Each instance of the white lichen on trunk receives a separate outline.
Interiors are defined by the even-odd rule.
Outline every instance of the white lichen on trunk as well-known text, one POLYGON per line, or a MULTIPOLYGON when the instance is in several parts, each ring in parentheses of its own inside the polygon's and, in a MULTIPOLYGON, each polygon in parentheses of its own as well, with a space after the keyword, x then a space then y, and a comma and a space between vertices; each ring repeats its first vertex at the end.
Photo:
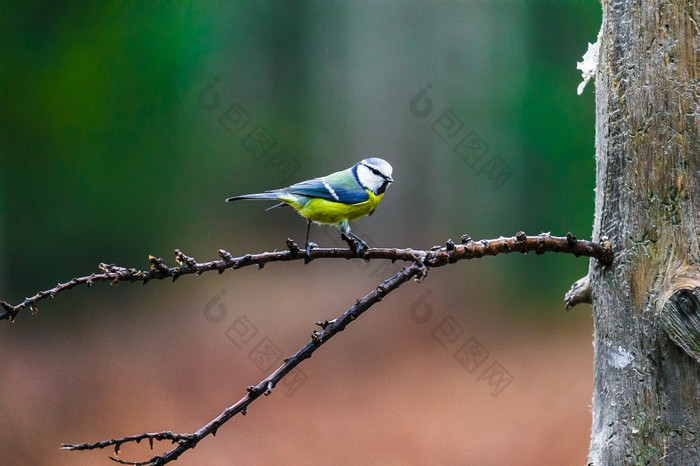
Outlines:
POLYGON ((591 78, 595 77, 598 64, 600 46, 602 31, 602 24, 595 43, 589 43, 588 48, 582 58, 582 62, 577 62, 577 69, 582 72, 582 81, 577 88, 577 94, 580 95, 583 93, 585 87, 591 78))

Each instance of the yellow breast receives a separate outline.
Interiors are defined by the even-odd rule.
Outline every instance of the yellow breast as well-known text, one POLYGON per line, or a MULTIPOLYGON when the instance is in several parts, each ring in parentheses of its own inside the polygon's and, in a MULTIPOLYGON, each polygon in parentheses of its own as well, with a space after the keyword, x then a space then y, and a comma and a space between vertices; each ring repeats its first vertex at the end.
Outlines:
POLYGON ((345 204, 324 199, 316 198, 310 200, 304 204, 300 204, 296 199, 285 199, 280 196, 280 200, 285 202, 292 206, 300 215, 317 223, 337 225, 344 221, 352 221, 372 213, 376 208, 384 194, 376 195, 367 190, 368 200, 354 204, 345 204))

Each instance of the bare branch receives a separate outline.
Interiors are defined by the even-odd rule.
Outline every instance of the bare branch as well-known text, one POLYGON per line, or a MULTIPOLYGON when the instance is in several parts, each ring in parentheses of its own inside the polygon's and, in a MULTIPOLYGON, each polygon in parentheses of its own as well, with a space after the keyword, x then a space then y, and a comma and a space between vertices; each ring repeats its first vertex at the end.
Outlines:
POLYGON ((247 407, 261 395, 269 395, 274 387, 293 369, 304 360, 310 358, 312 354, 334 335, 342 330, 369 308, 380 301, 391 292, 413 277, 421 281, 427 273, 427 268, 421 261, 416 261, 393 276, 385 280, 372 291, 360 299, 339 317, 331 321, 316 323, 321 327, 321 331, 313 331, 311 340, 293 355, 287 358, 281 366, 255 386, 248 386, 246 395, 196 432, 192 434, 174 434, 170 431, 155 433, 147 433, 88 444, 63 444, 61 448, 69 450, 86 450, 99 449, 114 445, 115 455, 118 455, 121 445, 128 442, 138 442, 148 438, 152 448, 154 440, 171 440, 179 444, 174 448, 161 455, 156 456, 144 462, 127 462, 114 457, 110 458, 122 464, 142 466, 153 466, 166 464, 176 459, 186 451, 193 448, 205 437, 216 434, 218 428, 238 413, 245 415, 247 407))
POLYGON ((460 245, 448 240, 444 247, 436 246, 428 250, 388 248, 370 248, 358 252, 352 249, 336 248, 316 248, 311 250, 310 258, 306 257, 293 240, 287 239, 287 250, 244 255, 236 258, 222 248, 218 252, 220 259, 201 263, 177 249, 174 256, 179 265, 171 267, 164 264, 163 259, 149 256, 150 270, 140 270, 102 263, 98 267, 100 272, 61 283, 50 289, 40 292, 16 305, 0 300, 0 307, 5 310, 0 313, 0 319, 14 320, 19 311, 28 307, 31 313, 37 313, 37 303, 79 285, 91 286, 95 282, 110 282, 111 286, 123 281, 146 283, 151 280, 170 278, 174 281, 181 276, 191 274, 198 276, 208 271, 222 273, 228 269, 234 270, 256 264, 260 269, 270 262, 335 258, 372 260, 377 259, 412 262, 420 258, 427 267, 437 267, 463 260, 516 252, 541 254, 545 252, 558 252, 597 258, 603 266, 610 264, 612 259, 612 247, 607 241, 596 243, 578 239, 569 233, 564 237, 553 237, 548 232, 535 236, 527 236, 521 231, 512 237, 475 241, 463 234, 460 245))
POLYGON ((571 287, 566 293, 564 298, 566 309, 568 310, 581 303, 586 303, 591 304, 592 300, 590 283, 589 279, 589 275, 587 275, 573 283, 571 287))
POLYGON ((554 237, 547 233, 530 237, 519 231, 514 237, 475 241, 465 234, 461 239, 461 245, 448 240, 444 246, 435 246, 428 250, 385 248, 373 248, 357 251, 350 238, 346 238, 350 249, 326 248, 314 248, 308 258, 291 238, 287 240, 287 250, 246 255, 235 258, 225 250, 219 250, 219 260, 200 263, 176 249, 175 256, 178 266, 169 267, 159 258, 149 255, 150 269, 145 271, 108 264, 99 264, 101 273, 74 279, 49 290, 43 291, 15 306, 0 301, 5 311, 0 317, 12 320, 21 309, 28 307, 35 313, 37 302, 82 284, 92 285, 95 281, 108 281, 115 286, 121 281, 140 281, 145 284, 150 280, 172 277, 173 281, 182 275, 191 274, 198 276, 213 269, 221 273, 256 264, 260 268, 269 262, 303 259, 307 262, 318 258, 375 259, 402 260, 410 263, 362 298, 335 320, 317 323, 322 330, 313 332, 310 341, 267 377, 254 386, 248 386, 246 395, 193 434, 175 434, 169 431, 146 433, 92 443, 63 444, 62 448, 69 450, 92 450, 114 446, 115 456, 110 458, 118 463, 142 466, 162 465, 176 459, 186 451, 195 447, 203 438, 215 434, 218 428, 238 413, 245 414, 247 407, 261 395, 268 395, 285 376, 333 336, 388 294, 412 278, 421 281, 431 267, 439 267, 462 260, 515 252, 528 253, 560 252, 597 258, 603 266, 612 261, 612 247, 605 239, 601 244, 578 240, 570 233, 563 237, 554 237), (178 444, 175 448, 144 462, 130 462, 117 458, 121 445, 128 442, 139 442, 145 439, 153 446, 153 441, 169 440, 178 444))
MULTIPOLYGON (((61 448, 72 451, 100 449, 114 445, 114 456, 119 455, 122 444, 132 442, 140 443, 143 440, 148 440, 152 450, 154 440, 159 441, 170 440, 174 443, 186 440, 192 436, 192 434, 176 434, 170 431, 165 431, 154 433, 146 433, 98 442, 90 444, 89 443, 75 444, 62 444, 61 448)), ((114 457, 110 457, 115 461, 122 464, 139 465, 146 465, 151 464, 151 460, 144 462, 127 462, 114 457)))

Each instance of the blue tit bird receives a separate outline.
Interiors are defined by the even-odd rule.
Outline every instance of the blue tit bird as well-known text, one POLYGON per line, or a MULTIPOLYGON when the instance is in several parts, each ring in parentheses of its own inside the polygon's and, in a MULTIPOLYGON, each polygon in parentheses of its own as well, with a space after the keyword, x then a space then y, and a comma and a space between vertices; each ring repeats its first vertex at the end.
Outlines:
POLYGON ((350 231, 349 222, 373 213, 383 196, 390 183, 394 181, 392 177, 392 166, 381 158, 366 158, 347 169, 322 177, 300 182, 285 188, 272 190, 261 193, 236 196, 227 198, 226 202, 244 199, 281 201, 267 210, 287 205, 291 206, 303 217, 307 219, 307 229, 305 245, 306 255, 310 256, 309 232, 312 223, 333 225, 346 235, 356 240, 360 246, 359 250, 370 247, 366 242, 350 231))

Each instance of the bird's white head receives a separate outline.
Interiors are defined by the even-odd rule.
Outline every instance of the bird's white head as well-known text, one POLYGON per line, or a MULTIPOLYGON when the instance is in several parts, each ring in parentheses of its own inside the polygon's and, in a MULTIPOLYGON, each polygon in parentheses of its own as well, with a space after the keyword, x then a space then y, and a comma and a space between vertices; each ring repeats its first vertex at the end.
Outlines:
POLYGON ((379 158, 367 158, 357 163, 353 168, 358 181, 362 187, 371 191, 376 195, 383 194, 386 190, 389 184, 394 181, 391 176, 393 171, 392 166, 384 160, 379 158))

